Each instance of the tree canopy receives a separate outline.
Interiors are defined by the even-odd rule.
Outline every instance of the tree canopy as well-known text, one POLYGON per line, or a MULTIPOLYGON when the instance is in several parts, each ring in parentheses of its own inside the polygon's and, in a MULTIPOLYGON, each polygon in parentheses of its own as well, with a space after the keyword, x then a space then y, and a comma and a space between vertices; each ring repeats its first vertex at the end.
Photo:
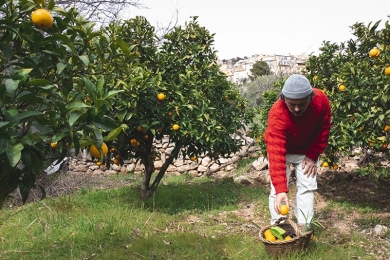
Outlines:
POLYGON ((251 80, 253 80, 258 77, 260 76, 269 75, 271 72, 268 64, 264 61, 257 61, 253 66, 251 70, 252 75, 249 76, 251 80))

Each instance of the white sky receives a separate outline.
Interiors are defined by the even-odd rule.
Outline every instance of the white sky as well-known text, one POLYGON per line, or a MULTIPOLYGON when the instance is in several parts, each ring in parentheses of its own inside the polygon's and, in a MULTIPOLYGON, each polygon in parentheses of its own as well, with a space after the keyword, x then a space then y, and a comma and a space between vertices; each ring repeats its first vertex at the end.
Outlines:
POLYGON ((255 54, 291 54, 295 55, 317 53, 324 40, 334 43, 343 42, 355 37, 351 34, 350 26, 358 22, 366 24, 382 20, 380 28, 383 28, 390 14, 390 0, 273 0, 151 0, 142 0, 149 9, 140 9, 130 8, 129 13, 129 18, 139 15, 143 16, 153 25, 162 24, 167 25, 178 9, 179 24, 183 26, 186 21, 191 21, 190 16, 199 16, 198 20, 199 24, 215 34, 214 48, 218 51, 219 59, 228 59, 238 57, 251 56, 255 54))

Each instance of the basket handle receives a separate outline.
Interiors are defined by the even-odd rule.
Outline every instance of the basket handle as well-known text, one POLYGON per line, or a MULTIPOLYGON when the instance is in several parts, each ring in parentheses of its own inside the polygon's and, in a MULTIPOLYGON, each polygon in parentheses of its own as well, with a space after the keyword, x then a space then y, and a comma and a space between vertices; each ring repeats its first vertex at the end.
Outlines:
POLYGON ((275 223, 274 225, 278 225, 283 221, 285 221, 289 219, 286 217, 280 217, 275 223))

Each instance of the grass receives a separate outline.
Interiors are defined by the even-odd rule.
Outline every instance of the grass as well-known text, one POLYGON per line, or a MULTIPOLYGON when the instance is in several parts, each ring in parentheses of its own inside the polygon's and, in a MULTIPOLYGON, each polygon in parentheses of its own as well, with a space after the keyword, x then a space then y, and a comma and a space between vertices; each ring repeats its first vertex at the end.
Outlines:
MULTIPOLYGON (((144 202, 138 200, 138 181, 128 187, 104 190, 82 189, 71 195, 64 195, 0 212, 0 259, 58 259, 168 259, 270 259, 258 235, 261 225, 268 225, 269 218, 268 207, 268 190, 258 186, 246 186, 233 182, 230 177, 217 182, 207 178, 193 178, 188 175, 165 178, 165 185, 161 184, 152 198, 144 202), (249 204, 254 205, 254 218, 249 220, 236 212, 247 208, 249 204), (253 219, 262 220, 256 224, 253 219)), ((362 242, 366 245, 375 243, 358 232, 354 234, 339 234, 331 230, 314 230, 318 241, 311 241, 306 251, 282 259, 290 259, 379 259, 374 255, 367 254, 367 249, 361 247, 362 242)), ((375 217, 368 217, 367 220, 357 220, 357 223, 365 227, 379 223, 375 217)), ((345 207, 342 203, 331 203, 328 211, 345 207)))

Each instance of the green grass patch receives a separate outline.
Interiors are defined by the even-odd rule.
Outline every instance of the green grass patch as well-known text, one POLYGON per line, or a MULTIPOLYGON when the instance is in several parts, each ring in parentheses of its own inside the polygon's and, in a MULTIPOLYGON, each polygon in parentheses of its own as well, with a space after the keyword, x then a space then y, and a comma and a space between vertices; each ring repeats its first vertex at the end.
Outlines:
MULTIPOLYGON (((102 190, 83 189, 71 195, 66 195, 33 203, 12 209, 5 209, 0 212, 0 259, 70 259, 225 259, 270 259, 258 236, 259 226, 254 225, 253 220, 247 220, 234 213, 249 204, 255 204, 255 216, 264 220, 267 226, 269 221, 268 204, 268 190, 258 186, 247 186, 233 182, 231 178, 216 181, 206 178, 193 179, 189 174, 178 177, 164 178, 165 184, 159 186, 154 196, 144 202, 138 200, 139 190, 135 184, 122 188, 102 190)), ((352 256, 368 259, 365 250, 358 246, 360 242, 369 243, 365 237, 335 235, 327 230, 315 230, 317 242, 311 241, 307 250, 283 259, 348 259, 352 256)), ((338 208, 335 203, 331 208, 338 208)))

